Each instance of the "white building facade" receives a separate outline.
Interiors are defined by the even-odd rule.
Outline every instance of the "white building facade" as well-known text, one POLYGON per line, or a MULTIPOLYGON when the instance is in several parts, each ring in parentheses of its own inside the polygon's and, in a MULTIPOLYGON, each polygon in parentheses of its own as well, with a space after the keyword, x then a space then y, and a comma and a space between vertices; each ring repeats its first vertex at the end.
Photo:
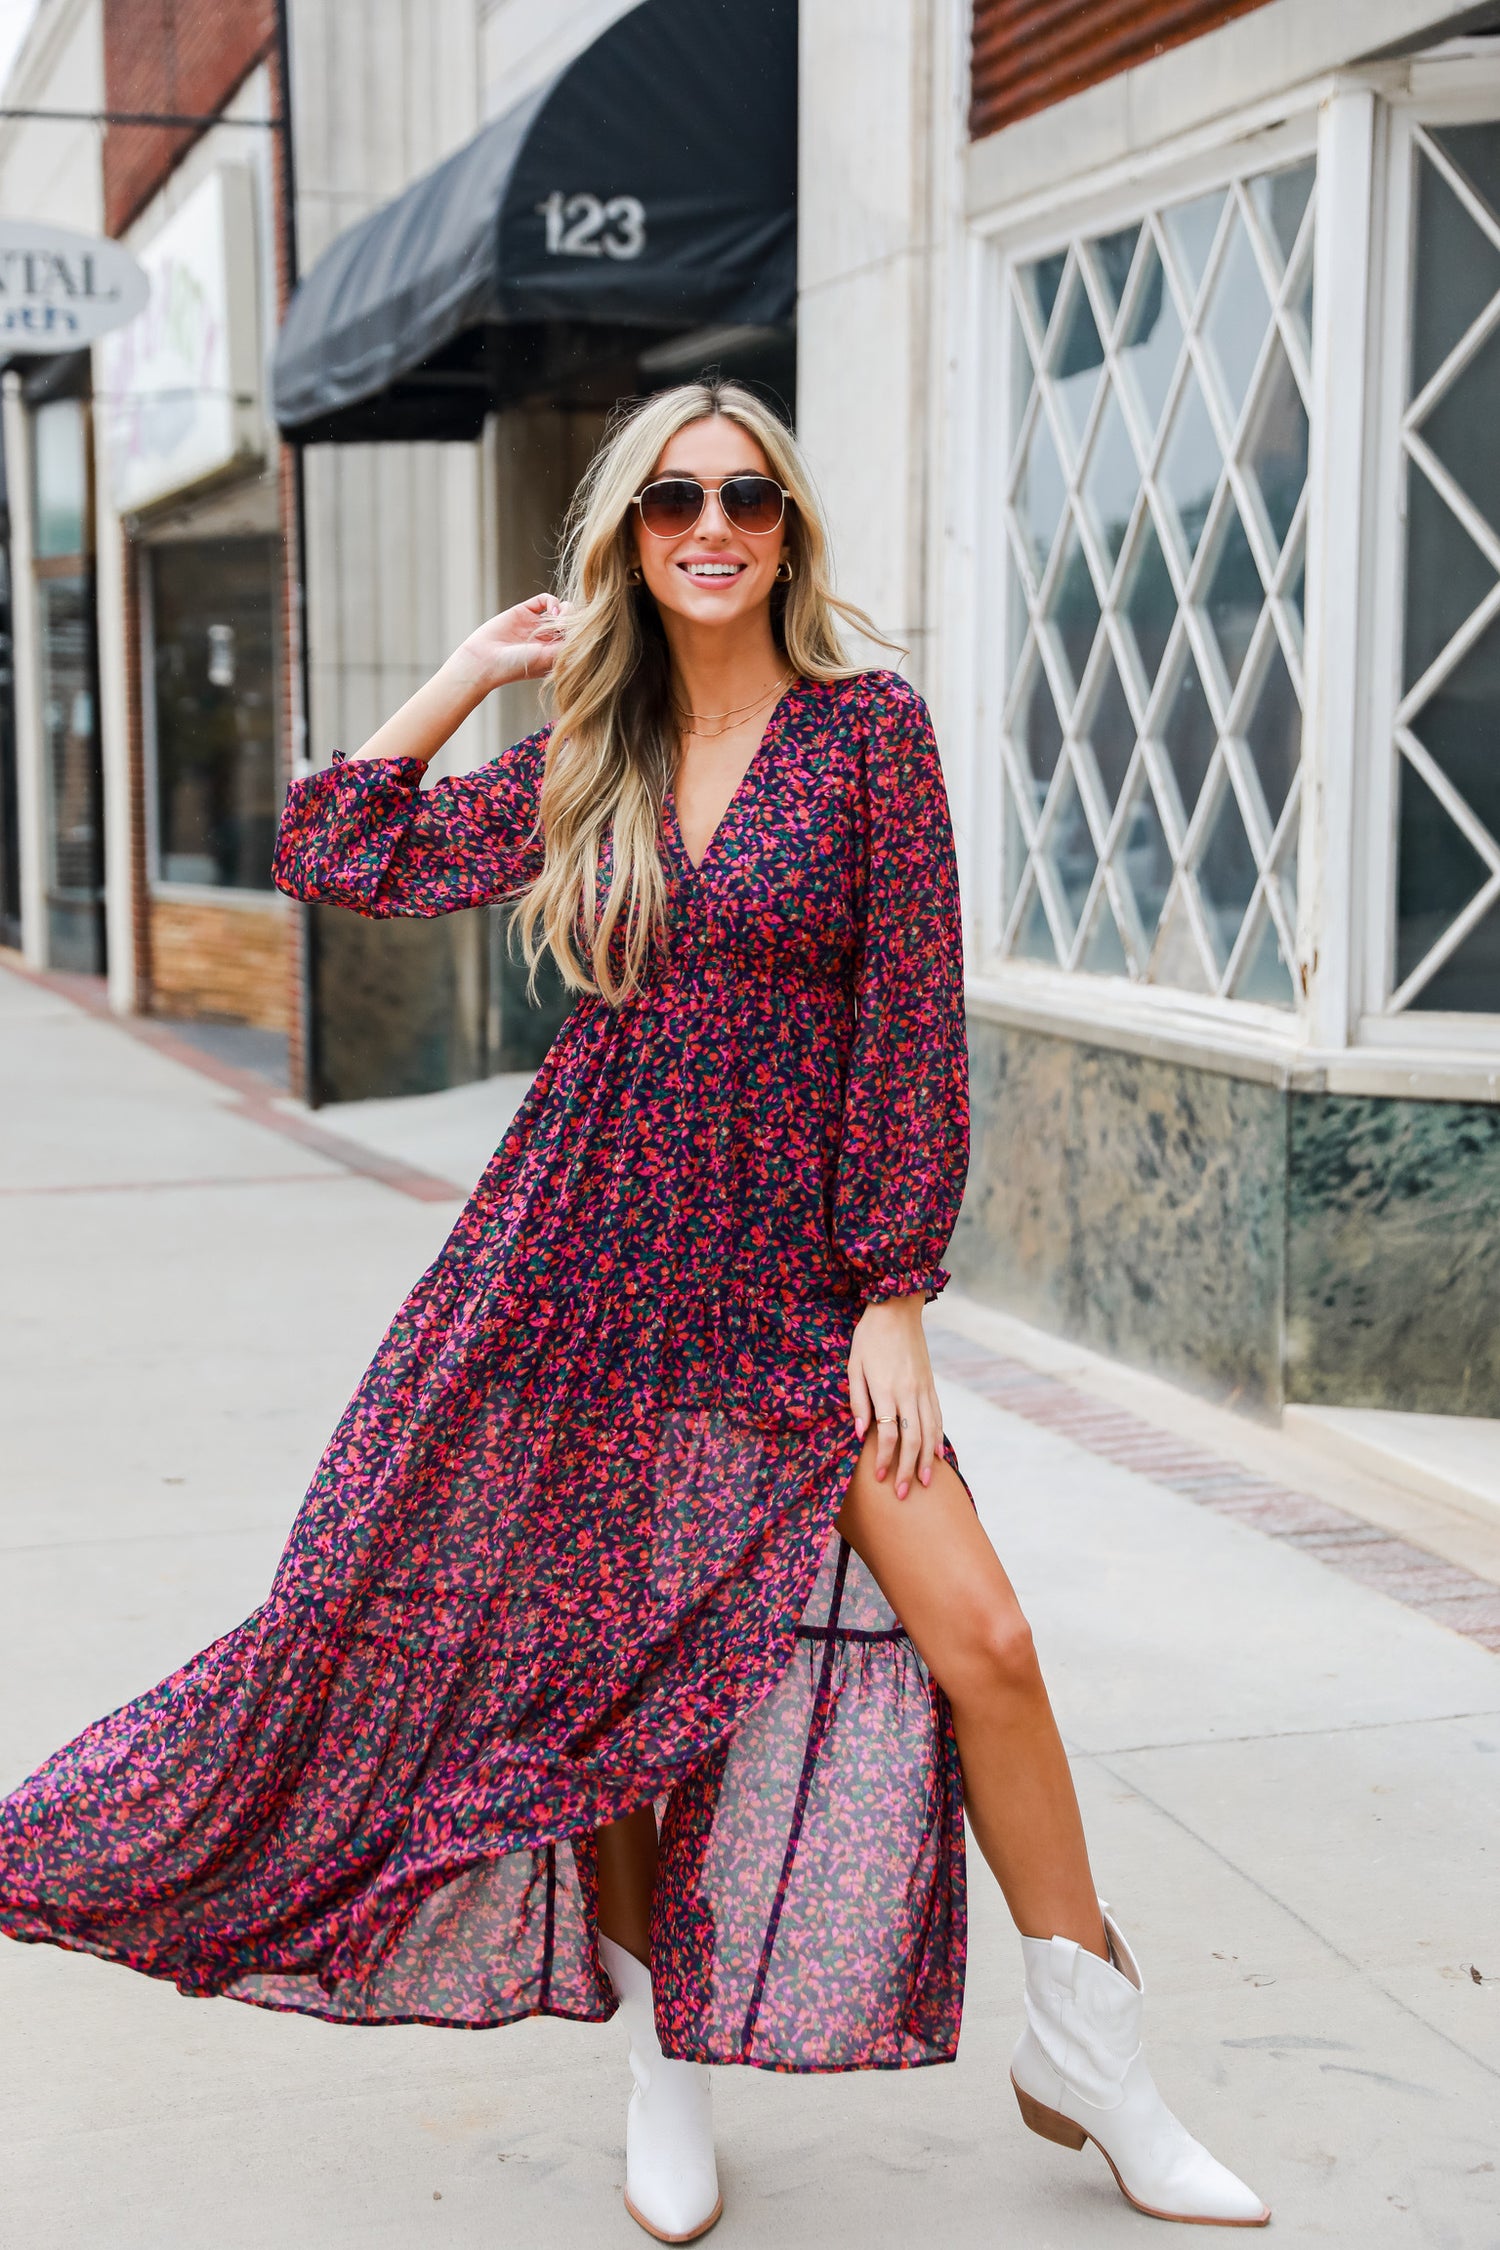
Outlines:
MULTIPOLYGON (((975 1293, 1109 1351, 1273 1407, 1287 1398, 1493 1414, 1500 1406, 1500 495, 1494 466, 1500 312, 1500 44, 1477 11, 1416 0, 1272 0, 1134 67, 971 136, 968 9, 897 1, 870 14, 862 96, 845 115, 827 72, 804 71, 800 418, 858 572, 850 589, 903 622, 939 724, 961 838, 975 1085, 974 1169, 955 1256, 975 1293), (859 116, 906 121, 904 139, 866 133, 859 116)), ((832 50, 850 15, 833 0, 803 0, 804 55, 832 50)))

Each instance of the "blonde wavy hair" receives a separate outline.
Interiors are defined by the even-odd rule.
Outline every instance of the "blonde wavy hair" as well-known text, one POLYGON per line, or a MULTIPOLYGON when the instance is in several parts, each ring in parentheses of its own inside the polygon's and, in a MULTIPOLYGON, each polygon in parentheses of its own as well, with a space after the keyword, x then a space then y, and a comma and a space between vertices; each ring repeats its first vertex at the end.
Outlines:
POLYGON ((566 986, 621 1006, 639 989, 665 916, 666 884, 659 851, 661 815, 678 757, 670 656, 657 605, 645 585, 633 578, 632 504, 674 434, 713 416, 735 422, 758 441, 773 475, 791 495, 783 528, 793 574, 773 588, 772 631, 790 669, 803 678, 828 681, 853 675, 838 628, 841 620, 890 647, 863 612, 835 595, 830 584, 827 531, 808 470, 791 432, 751 391, 731 381, 705 380, 672 388, 616 415, 576 492, 564 531, 560 592, 572 608, 546 693, 552 725, 537 816, 545 852, 541 872, 519 897, 514 926, 533 978, 542 955, 551 952, 566 986), (608 883, 601 902, 600 871, 607 844, 608 883))

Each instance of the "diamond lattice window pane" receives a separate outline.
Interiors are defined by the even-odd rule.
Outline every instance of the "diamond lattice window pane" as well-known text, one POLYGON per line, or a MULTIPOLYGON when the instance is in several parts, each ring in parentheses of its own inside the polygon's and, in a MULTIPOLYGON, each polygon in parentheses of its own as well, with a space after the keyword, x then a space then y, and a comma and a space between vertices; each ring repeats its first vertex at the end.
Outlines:
POLYGON ((1492 623, 1414 718, 1412 728, 1446 779, 1456 788, 1500 849, 1500 685, 1500 625, 1492 623))
POLYGON ((1086 737, 1092 752, 1104 804, 1112 812, 1127 774, 1136 739, 1135 724, 1112 650, 1106 652, 1100 668, 1099 681, 1086 724, 1086 737))
POLYGON ((1051 360, 1051 373, 1075 453, 1081 445, 1101 379, 1105 352, 1082 280, 1076 277, 1066 309, 1060 315, 1060 337, 1051 360))
POLYGON ((1022 425, 1034 384, 1035 370, 1023 323, 1017 309, 1012 302, 1010 318, 1010 377, 1011 381, 1009 430, 1015 431, 1022 425))
POLYGON ((1160 466, 1159 481, 1174 511, 1188 556, 1196 553, 1221 471, 1222 458, 1196 373, 1190 372, 1178 401, 1160 466))
POLYGON ((1494 330, 1425 416, 1422 433, 1433 452, 1492 526, 1500 527, 1500 446, 1497 442, 1496 399, 1500 392, 1500 331, 1494 330))
POLYGON ((1305 541, 1299 541, 1296 557, 1284 582, 1284 595, 1298 648, 1302 648, 1305 631, 1305 578, 1306 574, 1305 541))
POLYGON ((1279 642, 1271 635, 1270 650, 1244 732, 1272 827, 1277 823, 1300 764, 1303 712, 1279 642))
POLYGON ((1151 970, 1154 981, 1199 993, 1210 993, 1217 979, 1211 981, 1193 925, 1185 888, 1179 887, 1163 916, 1152 957, 1151 970))
POLYGON ((1014 508, 1035 577, 1040 580, 1051 552, 1065 503, 1066 480, 1045 414, 1038 412, 1027 440, 1015 492, 1014 508))
POLYGON ((1500 224, 1500 125, 1492 120, 1476 124, 1428 127, 1430 137, 1458 169, 1471 189, 1485 206, 1491 218, 1500 224))
POLYGON ((1097 856, 1077 784, 1070 768, 1066 769, 1057 784, 1054 804, 1049 812, 1045 840, 1039 847, 1052 867, 1067 907, 1070 929, 1077 929, 1097 865, 1097 856))
POLYGON ((1282 903, 1288 929, 1295 933, 1298 907, 1298 877, 1300 830, 1295 815, 1288 823, 1275 867, 1275 878, 1282 903))
POLYGON ((1083 482, 1084 499, 1094 530, 1112 565, 1118 560, 1141 481, 1131 441, 1113 385, 1096 432, 1083 482))
POLYGON ((1291 1007, 1295 997, 1291 970, 1283 953, 1279 936, 1268 911, 1262 908, 1257 933, 1247 947, 1234 981, 1234 997, 1269 1005, 1291 1007))
POLYGON ((1414 461, 1408 463, 1407 526, 1407 570, 1403 691, 1409 691, 1496 584, 1496 571, 1414 461))
POLYGON ((1002 772, 1001 783, 1003 807, 1000 900, 1001 922, 1008 921, 1026 865, 1025 831, 1018 808, 1018 800, 1009 776, 1002 772))
POLYGON ((1075 696, 1082 681, 1100 621, 1101 609, 1077 526, 1070 524, 1066 537, 1062 561, 1047 608, 1047 618, 1062 649, 1075 696))
POLYGON ((1082 955, 1081 966, 1092 974, 1123 976, 1129 975, 1129 964, 1110 903, 1107 888, 1101 887, 1082 955))
POLYGON ((1235 795, 1226 774, 1198 861, 1195 878, 1214 940, 1221 974, 1228 962, 1258 880, 1258 866, 1235 795))
POLYGON ((1203 604, 1232 690, 1240 675, 1261 610, 1262 588, 1259 570, 1233 501, 1225 511, 1203 597, 1203 604))
POLYGON ((1403 758, 1400 763, 1396 920, 1396 985, 1404 983, 1490 877, 1490 867, 1413 766, 1403 758))
POLYGON ((1475 221, 1429 158, 1419 151, 1417 162, 1411 396, 1420 392, 1500 288, 1500 251, 1475 221))
POLYGON ((1089 245, 1089 256, 1102 285, 1108 302, 1114 314, 1118 315, 1135 252, 1142 230, 1138 223, 1098 239, 1089 245))
POLYGON ((1177 613, 1177 596, 1155 525, 1149 513, 1144 516, 1126 575, 1121 605, 1141 661, 1143 678, 1148 694, 1154 685, 1177 613))
POLYGON ((1289 1004, 1301 715, 1297 704, 1309 425, 1297 376, 1308 368, 1280 304, 1297 304, 1310 286, 1314 165, 1300 160, 1094 235, 1022 270, 1016 282, 1037 372, 1018 345, 1008 410, 1016 463, 1006 529, 1021 555, 1008 643, 1021 667, 1005 757, 1010 784, 1031 794, 1001 807, 1007 833, 1041 815, 1031 859, 1009 834, 1006 886, 1012 952, 1109 976, 1130 975, 1208 993, 1232 980, 1240 993, 1289 1004), (1052 443, 1034 429, 1044 407, 1052 443))
POLYGON ((1181 355, 1184 333, 1159 255, 1153 244, 1146 254, 1145 277, 1137 293, 1120 358, 1121 367, 1137 401, 1146 431, 1155 438, 1181 355))
POLYGON ((1008 666, 1013 670, 1018 664, 1030 628, 1030 612, 1021 562, 1022 548, 1014 527, 1010 525, 1011 568, 1006 572, 1006 649, 1008 666))
POLYGON ((1217 743, 1217 729, 1192 651, 1186 644, 1161 728, 1161 737, 1180 801, 1184 824, 1191 818, 1217 743))
POLYGON ((1045 670, 1037 653, 1033 649, 1030 673, 1016 723, 1017 738, 1035 785, 1034 803, 1040 804, 1056 768, 1062 747, 1063 733, 1045 670))
POLYGON ((1315 283, 1313 262, 1309 256, 1301 279, 1291 295, 1290 307, 1294 323, 1301 338, 1304 350, 1310 358, 1312 350, 1312 327, 1315 283))
POLYGON ((1309 161, 1284 170, 1261 175, 1248 183, 1248 193, 1283 269, 1291 258, 1315 182, 1316 165, 1309 161))
POLYGON ((1227 197, 1226 191, 1218 190, 1172 208, 1165 215, 1166 230, 1176 252, 1192 295, 1196 296, 1207 268, 1219 222, 1227 197))
POLYGON ((1416 1010, 1461 1013, 1500 1013, 1500 902, 1490 908, 1410 1003, 1416 1010))
POLYGON ((1014 950, 1021 957, 1055 965, 1057 957, 1049 921, 1033 874, 1031 894, 1023 912, 1014 950))
POLYGON ((1233 219, 1228 245, 1213 282, 1204 317, 1204 329, 1231 421, 1237 421, 1245 403, 1272 310, 1245 226, 1237 212, 1233 219))
POLYGON ((1172 852, 1145 770, 1140 771, 1122 827, 1121 838, 1112 861, 1118 876, 1124 879, 1136 910, 1145 944, 1149 951, 1172 880, 1174 862, 1172 852))
POLYGON ((1019 279, 1039 333, 1044 334, 1048 327, 1056 304, 1066 264, 1066 252, 1059 252, 1021 267, 1019 279))
POLYGON ((1260 498, 1275 550, 1279 551, 1290 530, 1307 477, 1310 422, 1286 352, 1277 339, 1249 427, 1245 451, 1246 464, 1260 498))

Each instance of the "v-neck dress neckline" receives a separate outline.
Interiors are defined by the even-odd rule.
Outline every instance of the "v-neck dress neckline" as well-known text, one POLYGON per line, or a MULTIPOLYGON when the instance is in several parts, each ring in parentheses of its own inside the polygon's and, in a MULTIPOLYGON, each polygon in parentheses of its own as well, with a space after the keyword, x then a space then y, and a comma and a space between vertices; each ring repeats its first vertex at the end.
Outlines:
POLYGON ((794 677, 770 712, 751 758, 711 832, 701 857, 695 861, 689 851, 681 829, 674 786, 669 785, 664 796, 663 809, 680 856, 695 877, 700 877, 732 820, 754 794, 752 784, 762 769, 768 753, 783 730, 787 711, 806 684, 801 674, 794 677))

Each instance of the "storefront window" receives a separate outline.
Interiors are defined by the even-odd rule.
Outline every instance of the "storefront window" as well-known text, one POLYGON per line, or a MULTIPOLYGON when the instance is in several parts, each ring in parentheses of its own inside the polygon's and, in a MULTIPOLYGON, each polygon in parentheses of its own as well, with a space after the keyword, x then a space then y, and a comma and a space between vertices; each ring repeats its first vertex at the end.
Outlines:
POLYGON ((1406 580, 1401 698, 1396 717, 1398 781, 1394 1009, 1500 1014, 1500 489, 1500 426, 1495 403, 1500 374, 1500 122, 1417 131, 1410 364, 1402 433, 1406 480, 1406 580))
POLYGON ((1303 688, 1302 665, 1314 166, 1309 161, 1241 178, 1011 269, 1007 279, 1009 605, 1002 755, 1002 956, 1280 1006, 1292 1005, 1303 688))
POLYGON ((36 409, 33 420, 36 496, 35 554, 44 558, 78 554, 86 548, 87 494, 86 406, 80 399, 66 398, 47 402, 36 409))
POLYGON ((32 419, 35 519, 34 575, 36 580, 41 708, 48 819, 47 913, 49 962, 56 967, 96 974, 104 969, 102 774, 97 719, 94 589, 88 471, 89 409, 84 400, 64 397, 37 405, 32 419))
POLYGON ((154 678, 158 872, 162 882, 269 890, 272 846, 279 808, 276 747, 276 541, 258 537, 165 543, 149 549, 154 678))

